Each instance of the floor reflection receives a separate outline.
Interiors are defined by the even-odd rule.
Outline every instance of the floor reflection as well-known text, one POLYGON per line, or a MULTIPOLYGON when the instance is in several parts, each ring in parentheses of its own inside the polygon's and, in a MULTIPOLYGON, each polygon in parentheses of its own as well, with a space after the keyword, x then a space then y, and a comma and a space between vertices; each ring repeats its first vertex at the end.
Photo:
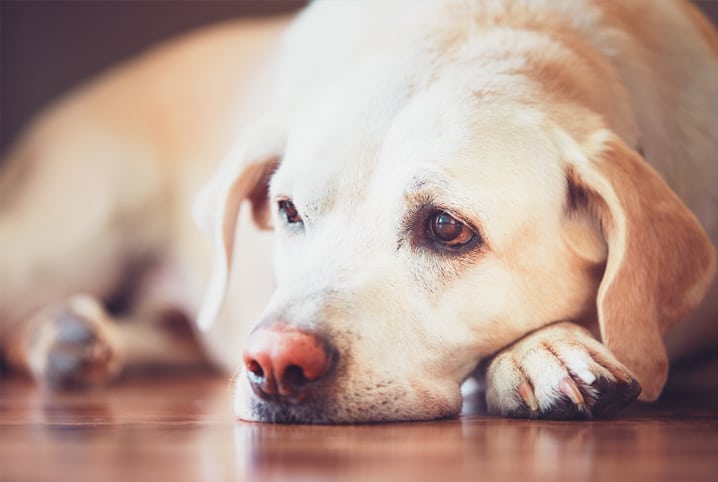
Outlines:
POLYGON ((231 393, 226 379, 178 380, 160 383, 150 382, 115 386, 111 390, 80 394, 51 395, 24 382, 3 387, 0 397, 0 480, 124 481, 129 480, 213 481, 419 481, 460 482, 466 480, 544 480, 553 482, 583 480, 682 481, 718 480, 718 405, 715 398, 682 396, 661 405, 635 407, 613 420, 585 422, 514 420, 487 417, 478 409, 458 419, 433 422, 343 426, 302 426, 242 423, 234 420, 230 408, 231 393))
POLYGON ((715 452, 718 429, 714 424, 710 434, 694 435, 691 443, 675 441, 675 435, 691 428, 692 422, 682 426, 678 421, 668 424, 661 420, 623 420, 580 422, 509 420, 483 417, 428 423, 376 425, 340 427, 316 427, 255 424, 237 422, 234 428, 236 467, 245 480, 413 480, 506 480, 586 480, 625 479, 627 474, 642 480, 684 480, 687 475, 699 480, 708 474, 718 474, 717 466, 701 457, 709 445, 715 452), (657 458, 656 453, 665 454, 657 458))

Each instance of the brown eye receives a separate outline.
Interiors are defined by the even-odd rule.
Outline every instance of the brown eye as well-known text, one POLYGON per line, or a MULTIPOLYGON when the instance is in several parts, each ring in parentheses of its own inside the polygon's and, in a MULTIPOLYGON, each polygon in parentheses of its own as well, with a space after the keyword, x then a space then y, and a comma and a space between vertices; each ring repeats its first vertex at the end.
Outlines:
POLYGON ((427 233, 430 238, 448 247, 462 247, 474 240, 477 235, 472 229, 446 212, 441 211, 433 214, 429 219, 427 233))
POLYGON ((302 223, 303 221, 292 201, 288 199, 283 199, 278 202, 278 208, 280 213, 284 216, 287 223, 289 224, 302 223))

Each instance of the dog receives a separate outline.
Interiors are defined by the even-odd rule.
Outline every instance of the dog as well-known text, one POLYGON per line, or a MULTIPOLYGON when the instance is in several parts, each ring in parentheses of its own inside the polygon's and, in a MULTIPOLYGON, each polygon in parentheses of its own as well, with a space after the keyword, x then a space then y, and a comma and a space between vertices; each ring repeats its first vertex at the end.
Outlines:
POLYGON ((693 5, 677 1, 535 0, 437 2, 314 2, 295 18, 228 22, 168 43, 106 73, 59 101, 35 121, 5 159, 0 177, 0 267, 3 275, 2 346, 7 363, 54 387, 103 385, 131 367, 154 364, 188 367, 207 360, 234 372, 235 415, 250 422, 347 423, 432 419, 456 416, 462 407, 461 385, 471 377, 481 380, 490 414, 529 418, 589 418, 612 414, 634 400, 655 401, 665 384, 669 359, 709 348, 718 340, 715 243, 718 238, 718 34, 693 5), (192 319, 194 337, 178 336, 168 319, 192 319))

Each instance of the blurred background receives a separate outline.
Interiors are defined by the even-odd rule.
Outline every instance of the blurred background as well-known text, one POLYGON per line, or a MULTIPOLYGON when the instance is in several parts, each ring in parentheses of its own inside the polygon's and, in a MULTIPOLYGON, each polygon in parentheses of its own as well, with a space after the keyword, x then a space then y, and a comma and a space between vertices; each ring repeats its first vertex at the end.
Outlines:
POLYGON ((26 0, 0 0, 0 154, 4 153, 26 123, 55 97, 119 61, 127 59, 158 42, 209 24, 240 17, 263 16, 292 12, 307 4, 306 0, 26 0))
MULTIPOLYGON (((129 58, 152 44, 198 27, 236 17, 273 15, 297 10, 306 4, 305 0, 75 0, 0 0, 0 154, 4 153, 26 123, 53 98, 116 62, 129 58)), ((718 0, 703 0, 696 2, 714 22, 718 21, 718 0)))

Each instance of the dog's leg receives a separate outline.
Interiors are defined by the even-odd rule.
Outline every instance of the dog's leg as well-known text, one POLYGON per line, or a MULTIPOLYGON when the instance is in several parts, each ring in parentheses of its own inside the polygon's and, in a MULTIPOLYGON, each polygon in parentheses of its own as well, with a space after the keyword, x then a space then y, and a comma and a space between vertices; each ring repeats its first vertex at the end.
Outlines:
MULTIPOLYGON (((95 374, 84 378, 110 379, 115 366, 112 336, 104 317, 97 314, 83 302, 81 309, 69 301, 75 294, 84 293, 97 300, 109 300, 134 273, 135 267, 155 263, 167 252, 173 205, 168 194, 168 182, 161 174, 159 163, 144 143, 107 128, 107 120, 99 114, 97 118, 66 108, 49 114, 33 128, 3 162, 0 176, 0 345, 11 366, 31 366, 26 347, 45 343, 57 347, 86 343, 96 348, 82 353, 84 357, 93 352, 97 361, 109 356, 108 360, 91 364, 95 374)), ((68 359, 57 353, 57 363, 72 363, 68 359)))
POLYGON ((502 351, 489 362, 485 374, 487 407, 490 413, 515 417, 560 419, 573 418, 587 418, 610 415, 635 399, 640 394, 640 386, 630 373, 610 352, 606 347, 592 337, 587 330, 573 323, 565 322, 549 326, 528 335, 502 351))
POLYGON ((206 359, 194 333, 188 314, 192 313, 192 302, 188 287, 189 281, 180 269, 168 264, 149 265, 130 279, 132 286, 126 294, 125 306, 121 314, 110 314, 98 297, 88 294, 71 296, 64 301, 53 303, 37 311, 16 327, 5 341, 5 352, 12 366, 25 370, 41 383, 55 388, 90 387, 108 383, 125 370, 155 368, 185 368, 206 365, 206 359))
POLYGON ((32 374, 40 383, 59 388, 64 387, 84 387, 100 385, 112 380, 121 370, 122 366, 121 348, 116 331, 111 320, 98 300, 88 295, 72 297, 67 302, 49 306, 36 313, 14 331, 6 343, 6 354, 14 368, 23 368, 32 374))
POLYGON ((99 301, 87 295, 78 295, 61 304, 50 306, 38 312, 15 333, 7 347, 11 363, 17 367, 24 367, 40 383, 55 388, 83 388, 103 385, 113 380, 124 370, 140 367, 144 369, 148 367, 172 368, 177 367, 195 367, 205 363, 205 359, 189 325, 179 312, 172 309, 143 309, 121 317, 115 318, 108 314, 99 301))

